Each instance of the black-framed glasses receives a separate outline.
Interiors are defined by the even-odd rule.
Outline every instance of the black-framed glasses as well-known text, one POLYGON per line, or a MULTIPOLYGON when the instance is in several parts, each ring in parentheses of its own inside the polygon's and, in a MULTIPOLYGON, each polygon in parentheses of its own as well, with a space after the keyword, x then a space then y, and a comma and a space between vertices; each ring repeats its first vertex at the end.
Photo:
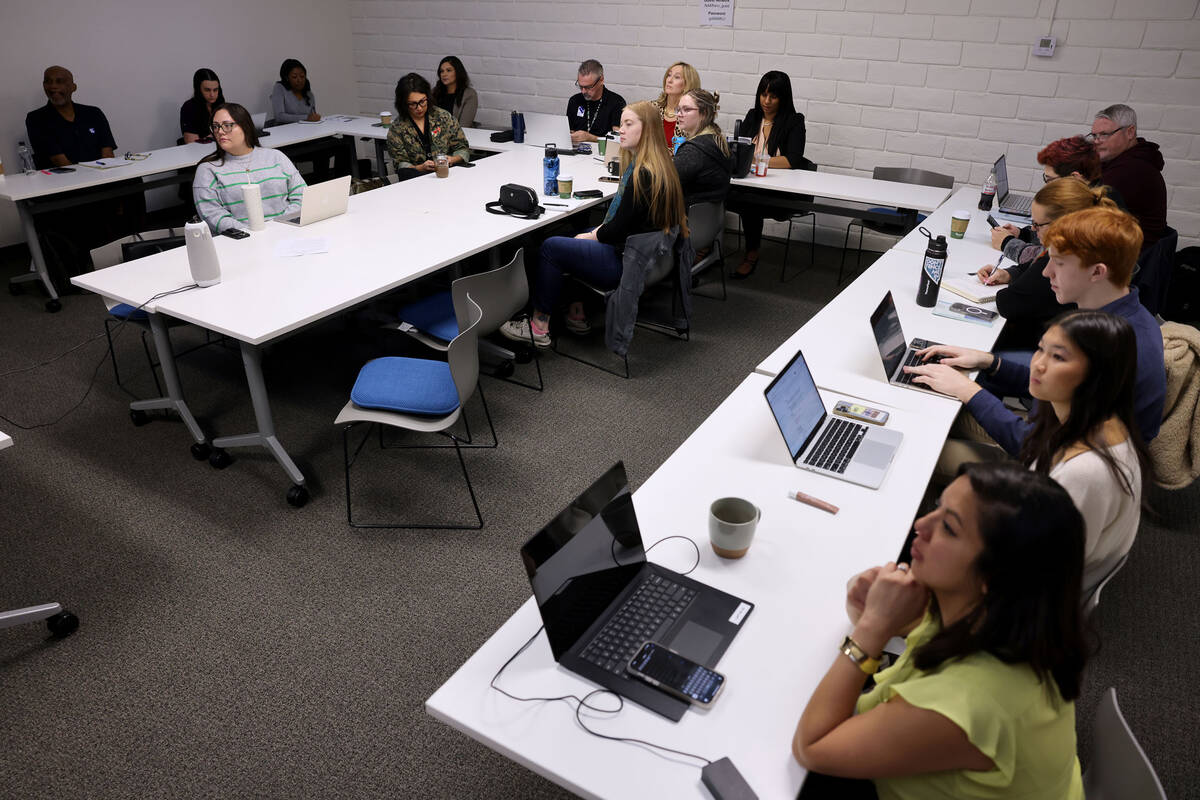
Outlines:
POLYGON ((209 127, 214 134, 220 132, 228 134, 237 126, 237 122, 224 122, 222 123, 212 122, 209 127))
POLYGON ((1040 229, 1041 230, 1048 227, 1053 223, 1049 222, 1039 223, 1031 221, 1029 227, 1035 233, 1040 233, 1040 229))
POLYGON ((1045 184, 1057 179, 1061 176, 1054 175, 1050 175, 1043 172, 1042 176, 1044 185, 1045 184))
POLYGON ((427 97, 417 101, 407 102, 407 107, 412 110, 417 110, 428 105, 428 99, 427 97))
POLYGON ((601 79, 602 78, 598 78, 590 84, 585 85, 580 83, 579 80, 575 80, 575 84, 581 91, 586 92, 591 90, 597 86, 601 79))
POLYGON ((1104 132, 1093 132, 1088 134, 1084 137, 1087 142, 1095 142, 1104 141, 1120 131, 1128 127, 1127 125, 1123 125, 1114 129, 1115 130, 1104 132))

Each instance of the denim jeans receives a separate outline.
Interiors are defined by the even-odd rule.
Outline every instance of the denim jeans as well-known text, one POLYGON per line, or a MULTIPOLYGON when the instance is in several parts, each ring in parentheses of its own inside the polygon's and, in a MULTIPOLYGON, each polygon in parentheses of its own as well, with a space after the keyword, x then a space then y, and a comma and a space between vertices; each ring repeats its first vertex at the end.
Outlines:
POLYGON ((619 285, 622 272, 622 258, 612 246, 593 240, 558 236, 548 238, 542 243, 536 283, 534 290, 534 308, 549 315, 554 313, 560 300, 564 281, 567 276, 574 276, 597 288, 605 290, 614 289, 619 285))

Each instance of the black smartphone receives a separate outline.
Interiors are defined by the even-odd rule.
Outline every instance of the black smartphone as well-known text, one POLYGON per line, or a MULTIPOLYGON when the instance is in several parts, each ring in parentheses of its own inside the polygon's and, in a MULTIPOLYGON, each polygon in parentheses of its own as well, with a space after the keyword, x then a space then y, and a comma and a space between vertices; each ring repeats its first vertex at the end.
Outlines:
POLYGON ((620 177, 604 176, 598 177, 598 181, 602 182, 611 183, 620 183, 620 177))
POLYGON ((959 313, 986 321, 992 321, 998 316, 998 312, 985 309, 975 306, 968 305, 957 301, 950 306, 950 311, 959 313))
POLYGON ((71 173, 76 170, 72 167, 53 167, 48 170, 54 174, 58 174, 71 173))
POLYGON ((592 190, 583 190, 572 193, 575 199, 591 199, 603 197, 603 192, 594 189, 592 190))
POLYGON ((477 165, 471 162, 461 162, 455 165, 456 166, 467 168, 472 168, 477 165))
POLYGON ((725 683, 724 676, 654 642, 646 642, 626 667, 629 674, 669 694, 691 703, 706 706, 711 705, 719 694, 725 683))
POLYGON ((1000 223, 990 214, 987 217, 987 221, 989 225, 993 228, 1001 227, 1000 223))
POLYGON ((234 228, 232 229, 227 229, 221 233, 223 235, 233 239, 240 239, 249 238, 250 233, 234 228))

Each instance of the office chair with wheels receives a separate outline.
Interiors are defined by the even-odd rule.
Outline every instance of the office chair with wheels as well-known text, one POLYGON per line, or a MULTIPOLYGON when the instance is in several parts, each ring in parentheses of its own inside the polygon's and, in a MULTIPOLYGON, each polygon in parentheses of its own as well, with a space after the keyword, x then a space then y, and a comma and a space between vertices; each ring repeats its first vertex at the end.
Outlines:
MULTIPOLYGON (((483 316, 478 328, 480 354, 493 356, 508 365, 518 359, 516 353, 495 343, 481 338, 498 330, 504 322, 520 314, 528 302, 529 288, 523 257, 523 249, 519 249, 508 264, 482 273, 462 277, 453 282, 451 290, 437 293, 402 307, 399 315, 402 322, 400 329, 433 349, 445 351, 450 341, 456 337, 465 320, 459 311, 466 309, 465 297, 469 293, 482 309, 483 316)), ((537 376, 537 385, 524 383, 500 374, 493 376, 523 387, 542 391, 544 386, 540 363, 531 335, 529 345, 537 376)))
POLYGON ((688 225, 693 247, 697 252, 709 248, 709 253, 692 265, 691 272, 694 287, 703 272, 715 265, 721 282, 721 300, 727 299, 726 282, 723 253, 723 242, 725 219, 725 208, 723 203, 707 202, 692 204, 687 210, 688 225))
POLYGON ((1117 703, 1115 688, 1109 688, 1098 705, 1092 727, 1093 739, 1091 758, 1088 768, 1082 775, 1085 796, 1090 800, 1166 800, 1165 791, 1150 762, 1124 718, 1117 703))
MULTIPOLYGON (((348 402, 336 418, 335 425, 343 426, 347 520, 353 528, 482 529, 483 520, 462 453, 461 440, 449 430, 462 415, 464 406, 477 387, 479 364, 476 336, 482 313, 479 305, 466 296, 466 327, 447 345, 445 362, 401 357, 385 357, 372 360, 361 369, 348 402), (450 438, 464 476, 476 518, 475 524, 385 523, 357 522, 353 515, 351 474, 353 465, 370 436, 370 424, 380 425, 380 445, 383 450, 382 426, 391 426, 421 433, 437 433, 450 438), (360 423, 368 423, 367 432, 351 454, 350 431, 360 423)), ((450 447, 446 445, 410 445, 396 449, 425 449, 450 447)))
MULTIPOLYGON (((856 273, 861 267, 862 242, 864 229, 891 236, 903 237, 927 217, 909 209, 874 207, 869 209, 870 214, 895 218, 884 221, 856 218, 847 224, 837 282, 840 287, 844 270, 850 231, 854 225, 859 225, 860 232, 856 253, 856 273)), ((941 188, 952 189, 954 184, 953 176, 920 169, 876 166, 873 171, 873 179, 941 188)))

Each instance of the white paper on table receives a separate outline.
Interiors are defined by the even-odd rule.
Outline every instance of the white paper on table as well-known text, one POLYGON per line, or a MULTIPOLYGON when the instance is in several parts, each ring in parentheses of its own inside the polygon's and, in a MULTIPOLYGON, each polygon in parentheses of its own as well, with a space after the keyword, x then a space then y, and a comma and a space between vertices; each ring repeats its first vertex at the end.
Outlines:
POLYGON ((118 157, 108 158, 91 161, 78 162, 78 166, 83 166, 98 169, 108 169, 123 166, 131 162, 118 157))
POLYGON ((274 253, 275 257, 294 257, 328 252, 327 242, 326 238, 304 238, 284 240, 276 243, 274 253))

